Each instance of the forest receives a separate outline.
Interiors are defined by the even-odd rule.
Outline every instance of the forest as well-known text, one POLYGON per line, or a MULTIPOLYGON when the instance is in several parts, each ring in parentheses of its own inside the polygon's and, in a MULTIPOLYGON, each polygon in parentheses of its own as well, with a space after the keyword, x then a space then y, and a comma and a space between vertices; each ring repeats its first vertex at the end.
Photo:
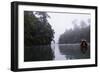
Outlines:
POLYGON ((50 17, 46 12, 42 12, 34 11, 35 12, 31 11, 24 11, 24 45, 27 46, 42 45, 46 45, 51 44, 52 39, 53 41, 54 35, 54 31, 48 21, 47 18, 51 18, 50 17))
POLYGON ((83 39, 86 40, 89 44, 90 40, 90 19, 88 19, 86 23, 84 20, 82 20, 80 21, 80 25, 76 24, 77 23, 73 23, 74 26, 73 29, 69 29, 64 32, 64 33, 60 35, 59 42, 59 44, 69 44, 80 43, 82 39, 83 41, 83 39))
POLYGON ((53 51, 52 53, 51 46, 50 46, 52 39, 53 41, 54 35, 54 30, 53 30, 51 25, 49 23, 47 19, 47 18, 51 18, 50 17, 46 12, 30 11, 24 11, 24 61, 41 61, 48 60, 52 60, 54 56, 53 55, 53 51))
MULTIPOLYGON (((68 25, 66 23, 67 23, 67 20, 64 24, 66 24, 66 25, 65 27, 64 25, 65 31, 65 32, 63 31, 61 35, 59 34, 60 38, 59 37, 56 44, 55 42, 54 37, 57 32, 60 33, 59 32, 58 30, 56 33, 56 29, 53 28, 53 24, 47 19, 53 18, 54 22, 54 23, 56 22, 54 21, 58 22, 56 19, 55 21, 54 18, 53 16, 46 12, 38 11, 24 11, 24 60, 25 62, 30 61, 40 61, 55 60, 59 60, 64 59, 64 57, 65 55, 66 59, 69 57, 73 58, 73 55, 75 59, 79 59, 88 58, 90 57, 89 48, 87 54, 83 57, 81 53, 80 55, 80 49, 79 45, 74 45, 72 44, 79 43, 80 43, 82 39, 85 39, 89 44, 90 40, 90 19, 86 20, 88 21, 81 20, 79 24, 75 23, 78 21, 75 20, 71 21, 72 23, 73 28, 67 29, 68 25), (54 44, 51 43, 53 40, 54 44), (68 45, 69 43, 72 45, 68 45), (63 55, 61 53, 65 54, 63 55), (67 45, 63 45, 64 44, 65 44, 67 45), (58 43, 59 41, 59 45, 58 43), (75 48, 77 49, 74 49, 75 48), (73 51, 74 50, 76 51, 73 51)), ((59 23, 55 24, 57 25, 54 27, 59 26, 59 23)), ((63 22, 60 21, 62 24, 63 24, 63 22)), ((62 16, 62 20, 64 20, 63 18, 62 16)), ((57 17, 56 14, 55 16, 57 17)))

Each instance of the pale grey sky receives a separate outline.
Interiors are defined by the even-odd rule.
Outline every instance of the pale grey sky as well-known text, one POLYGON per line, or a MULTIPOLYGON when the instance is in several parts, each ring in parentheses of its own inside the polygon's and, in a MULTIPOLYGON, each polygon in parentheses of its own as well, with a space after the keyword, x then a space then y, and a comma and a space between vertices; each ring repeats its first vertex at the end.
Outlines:
POLYGON ((74 27, 74 24, 71 22, 75 21, 73 22, 76 23, 78 25, 80 25, 80 21, 83 20, 87 23, 87 20, 90 19, 90 15, 86 14, 77 14, 63 13, 51 13, 47 12, 48 14, 51 18, 48 19, 48 21, 54 30, 55 32, 54 39, 57 44, 58 42, 58 40, 61 34, 62 34, 66 31, 64 30, 70 29, 74 27))

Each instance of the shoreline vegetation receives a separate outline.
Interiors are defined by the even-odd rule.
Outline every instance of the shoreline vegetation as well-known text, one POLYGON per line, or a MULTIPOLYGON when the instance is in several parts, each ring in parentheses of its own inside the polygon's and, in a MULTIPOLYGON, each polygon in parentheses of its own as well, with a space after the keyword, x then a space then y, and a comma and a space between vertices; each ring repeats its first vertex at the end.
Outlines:
MULTIPOLYGON (((58 42, 59 43, 55 42, 54 37, 55 32, 53 28, 52 30, 52 27, 48 21, 48 20, 46 19, 51 17, 47 14, 49 13, 44 12, 34 11, 24 11, 24 60, 25 62, 32 61, 45 61, 54 60, 55 56, 55 50, 56 52, 57 54, 57 50, 62 53, 64 53, 67 59, 67 55, 69 57, 74 56, 75 53, 76 55, 76 59, 79 58, 77 59, 89 58, 90 56, 90 47, 88 50, 88 52, 84 58, 83 56, 80 52, 80 48, 81 40, 84 39, 85 39, 88 44, 88 46, 90 46, 90 25, 86 26, 88 25, 83 21, 82 20, 79 27, 77 24, 73 23, 74 27, 75 28, 67 30, 62 34, 61 34, 59 39, 58 42), (57 43, 59 45, 56 45, 57 43), (54 43, 51 42, 53 41, 54 43), (53 48, 54 50, 52 50, 53 48), (55 46, 52 46, 53 45, 55 46)), ((89 21, 88 24, 90 24, 89 21)))
POLYGON ((54 55, 53 53, 50 44, 51 46, 51 41, 53 40, 54 36, 54 29, 53 31, 52 27, 47 20, 47 18, 51 18, 50 17, 46 12, 26 11, 24 11, 24 60, 25 62, 30 61, 42 61, 53 60, 54 55), (49 46, 44 46, 44 45, 48 45, 49 46))
POLYGON ((60 35, 59 42, 61 44, 70 44, 68 43, 72 44, 79 43, 83 40, 86 40, 87 43, 90 43, 90 24, 89 26, 90 23, 87 24, 83 21, 80 22, 81 25, 79 27, 77 24, 73 24, 75 25, 73 29, 66 30, 63 34, 60 35))
POLYGON ((51 44, 52 39, 53 41, 54 35, 54 29, 53 31, 52 27, 47 20, 47 18, 50 18, 48 14, 45 12, 38 12, 34 11, 36 12, 30 11, 24 11, 24 46, 40 45, 44 45, 51 44))

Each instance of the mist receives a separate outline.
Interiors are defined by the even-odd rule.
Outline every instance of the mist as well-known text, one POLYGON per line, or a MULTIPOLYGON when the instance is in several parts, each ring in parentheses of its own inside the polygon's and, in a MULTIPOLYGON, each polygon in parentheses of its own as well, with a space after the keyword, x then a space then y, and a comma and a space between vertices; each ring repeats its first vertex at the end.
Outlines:
POLYGON ((72 30, 77 27, 78 28, 80 28, 85 27, 91 25, 89 23, 90 19, 90 15, 88 14, 79 14, 65 13, 58 13, 60 12, 56 13, 51 13, 47 12, 47 13, 50 17, 48 20, 48 21, 54 30, 55 31, 54 38, 55 42, 58 43, 60 35, 61 35, 67 30, 71 30, 72 28, 72 30))

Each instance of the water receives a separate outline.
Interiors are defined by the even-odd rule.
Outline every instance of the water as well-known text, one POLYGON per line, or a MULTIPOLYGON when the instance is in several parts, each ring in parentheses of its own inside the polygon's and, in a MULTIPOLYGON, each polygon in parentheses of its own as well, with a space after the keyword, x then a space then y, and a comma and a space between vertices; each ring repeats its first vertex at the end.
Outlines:
POLYGON ((59 44, 52 44, 51 47, 54 53, 54 59, 52 60, 62 60, 60 59, 65 60, 66 58, 66 56, 62 54, 61 54, 59 46, 59 44))
POLYGON ((78 44, 52 44, 50 45, 46 45, 42 46, 44 45, 40 45, 29 47, 25 47, 24 50, 24 61, 27 61, 25 62, 30 61, 41 61, 56 60, 66 60, 81 59, 86 59, 90 58, 90 46, 88 46, 88 50, 84 53, 83 54, 80 48, 80 45, 78 44))
POLYGON ((90 49, 89 45, 88 48, 86 52, 84 53, 81 51, 80 46, 79 44, 55 44, 55 47, 53 44, 54 48, 53 46, 52 48, 54 52, 54 56, 55 56, 54 60, 64 60, 67 59, 65 60, 71 59, 69 60, 74 59, 85 59, 90 58, 90 49))

